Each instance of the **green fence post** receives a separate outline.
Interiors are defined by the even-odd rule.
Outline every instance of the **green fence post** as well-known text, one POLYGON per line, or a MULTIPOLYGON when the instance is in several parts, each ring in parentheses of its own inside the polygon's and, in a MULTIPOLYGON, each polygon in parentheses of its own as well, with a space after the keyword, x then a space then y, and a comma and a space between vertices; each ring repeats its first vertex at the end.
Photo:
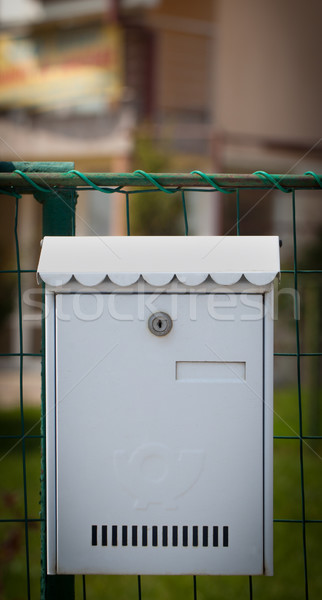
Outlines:
MULTIPOLYGON (((34 198, 43 204, 43 236, 48 235, 55 236, 70 235, 74 235, 75 231, 75 209, 77 198, 77 194, 74 189, 60 191, 58 188, 45 192, 34 192, 34 198)), ((41 461, 41 515, 42 519, 41 544, 41 600, 73 600, 75 596, 75 591, 74 576, 70 575, 47 575, 46 561, 46 465, 45 438, 42 436, 41 461)), ((45 324, 43 320, 42 327, 42 390, 41 413, 41 434, 45 436, 46 424, 45 381, 45 324)), ((47 163, 46 168, 46 172, 65 172, 75 167, 72 163, 47 163)), ((36 170, 40 171, 40 167, 36 170)))

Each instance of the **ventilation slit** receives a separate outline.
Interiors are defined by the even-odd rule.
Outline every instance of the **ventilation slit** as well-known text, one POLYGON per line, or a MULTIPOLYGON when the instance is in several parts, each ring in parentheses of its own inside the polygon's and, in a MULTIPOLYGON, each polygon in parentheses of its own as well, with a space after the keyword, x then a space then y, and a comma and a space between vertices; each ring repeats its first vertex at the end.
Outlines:
POLYGON ((117 526, 113 525, 112 528, 112 546, 117 546, 117 526))
POLYGON ((102 546, 107 546, 107 525, 103 525, 102 528, 102 546))
POLYGON ((162 545, 164 546, 168 546, 168 528, 167 526, 163 526, 162 531, 162 545))
POLYGON ((203 545, 204 547, 208 547, 208 526, 203 526, 203 545))
POLYGON ((175 547, 179 546, 178 545, 178 526, 173 526, 172 529, 172 545, 175 547))
POLYGON ((188 546, 188 526, 183 526, 183 546, 186 547, 188 546))
POLYGON ((127 546, 128 544, 128 529, 126 525, 123 525, 122 528, 122 546, 127 546))
POLYGON ((137 526, 132 526, 132 546, 137 546, 138 544, 138 537, 137 532, 138 534, 138 530, 137 526))
POLYGON ((97 546, 97 527, 98 526, 94 525, 92 527, 92 546, 97 546))
POLYGON ((157 526, 153 526, 152 529, 152 544, 155 548, 158 544, 158 530, 157 526))
POLYGON ((228 547, 228 526, 224 526, 223 529, 223 545, 224 547, 228 547))
POLYGON ((142 546, 147 546, 147 530, 148 530, 147 526, 142 526, 142 546))
POLYGON ((213 545, 214 547, 218 547, 218 526, 214 526, 213 529, 213 545))
POLYGON ((198 526, 193 526, 193 546, 196 547, 198 546, 198 526))

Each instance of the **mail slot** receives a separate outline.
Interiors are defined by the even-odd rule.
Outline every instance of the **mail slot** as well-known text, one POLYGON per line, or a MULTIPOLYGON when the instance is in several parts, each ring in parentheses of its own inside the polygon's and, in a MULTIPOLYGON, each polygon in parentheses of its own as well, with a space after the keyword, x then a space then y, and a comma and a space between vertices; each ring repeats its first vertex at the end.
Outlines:
POLYGON ((43 241, 37 275, 46 285, 47 515, 47 556, 49 574, 273 574, 272 542, 273 282, 279 270, 279 246, 277 237, 46 237, 43 241))

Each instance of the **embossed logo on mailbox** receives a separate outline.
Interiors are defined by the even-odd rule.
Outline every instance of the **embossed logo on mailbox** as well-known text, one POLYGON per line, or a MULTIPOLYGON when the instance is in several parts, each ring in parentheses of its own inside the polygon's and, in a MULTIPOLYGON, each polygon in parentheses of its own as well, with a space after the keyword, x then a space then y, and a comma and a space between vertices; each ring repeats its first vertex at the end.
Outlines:
POLYGON ((139 509, 147 509, 150 504, 160 504, 169 510, 177 509, 177 499, 194 486, 200 477, 204 465, 205 453, 202 449, 189 450, 191 449, 173 450, 163 444, 157 443, 145 443, 131 453, 124 450, 114 451, 114 467, 116 476, 123 486, 135 499, 134 508, 139 509))

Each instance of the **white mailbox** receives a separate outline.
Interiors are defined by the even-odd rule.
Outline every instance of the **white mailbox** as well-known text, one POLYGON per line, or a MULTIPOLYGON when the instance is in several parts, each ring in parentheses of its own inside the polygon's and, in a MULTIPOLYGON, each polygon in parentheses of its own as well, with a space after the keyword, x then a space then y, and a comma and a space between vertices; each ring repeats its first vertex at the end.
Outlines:
POLYGON ((46 286, 47 492, 48 573, 75 574, 272 574, 273 316, 273 281, 279 270, 279 245, 277 237, 45 237, 37 273, 46 286))

